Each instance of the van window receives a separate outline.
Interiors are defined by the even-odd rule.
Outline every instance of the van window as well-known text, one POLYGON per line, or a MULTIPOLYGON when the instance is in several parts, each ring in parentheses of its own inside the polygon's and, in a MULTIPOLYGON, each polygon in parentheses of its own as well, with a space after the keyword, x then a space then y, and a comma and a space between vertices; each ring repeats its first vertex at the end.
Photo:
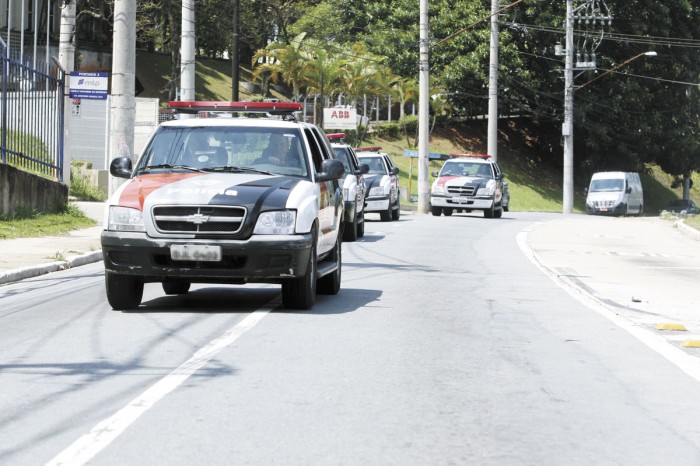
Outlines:
POLYGON ((589 192, 608 192, 623 191, 624 187, 624 181, 621 179, 600 179, 592 181, 590 187, 589 192))

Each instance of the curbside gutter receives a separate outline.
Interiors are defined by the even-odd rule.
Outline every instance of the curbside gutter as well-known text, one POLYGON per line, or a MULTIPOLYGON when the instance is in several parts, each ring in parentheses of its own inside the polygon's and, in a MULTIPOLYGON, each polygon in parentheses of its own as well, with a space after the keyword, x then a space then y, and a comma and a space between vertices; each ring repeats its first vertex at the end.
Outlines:
POLYGON ((674 222, 674 226, 680 231, 687 236, 695 240, 700 240, 700 230, 698 230, 685 224, 684 220, 681 219, 674 222))
POLYGON ((63 261, 55 261, 39 265, 25 267, 4 272, 0 272, 0 285, 38 276, 53 272, 67 269, 84 265, 102 260, 102 250, 79 255, 63 261))

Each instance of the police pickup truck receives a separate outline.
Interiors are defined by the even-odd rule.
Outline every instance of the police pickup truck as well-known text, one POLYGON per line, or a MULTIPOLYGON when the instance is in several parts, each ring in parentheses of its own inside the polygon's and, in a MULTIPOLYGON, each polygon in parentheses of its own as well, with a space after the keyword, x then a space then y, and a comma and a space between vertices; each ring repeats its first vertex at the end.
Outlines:
POLYGON ((313 125, 296 121, 292 115, 301 109, 301 104, 272 102, 170 102, 170 108, 185 115, 159 125, 135 164, 128 158, 115 158, 110 165, 110 175, 127 179, 109 199, 104 229, 101 235, 107 299, 115 310, 135 309, 141 304, 145 283, 161 283, 165 294, 185 294, 193 283, 241 284, 250 283, 281 283, 283 306, 295 309, 309 309, 314 305, 316 293, 337 294, 341 284, 341 247, 344 203, 340 181, 344 175, 343 164, 337 160, 323 131, 313 125), (264 112, 266 117, 247 118, 247 112, 264 112), (217 118, 199 118, 203 114, 217 118))

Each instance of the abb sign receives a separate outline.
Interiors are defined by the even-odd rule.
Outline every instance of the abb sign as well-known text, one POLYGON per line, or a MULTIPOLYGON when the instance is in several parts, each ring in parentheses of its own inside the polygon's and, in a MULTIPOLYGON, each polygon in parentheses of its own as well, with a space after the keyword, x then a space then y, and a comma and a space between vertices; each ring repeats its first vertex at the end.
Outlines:
POLYGON ((356 129, 357 125, 357 113, 355 108, 324 108, 324 120, 323 129, 356 129))

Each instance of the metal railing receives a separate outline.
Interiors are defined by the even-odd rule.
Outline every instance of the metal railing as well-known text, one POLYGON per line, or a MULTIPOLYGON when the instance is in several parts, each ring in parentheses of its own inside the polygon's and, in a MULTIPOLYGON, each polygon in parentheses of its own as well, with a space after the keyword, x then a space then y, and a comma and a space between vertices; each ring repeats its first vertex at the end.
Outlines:
POLYGON ((54 58, 53 65, 33 58, 31 63, 26 58, 20 57, 19 51, 8 48, 5 42, 0 38, 1 57, 0 62, 0 155, 0 162, 32 173, 59 181, 63 180, 65 82, 65 72, 54 58))

